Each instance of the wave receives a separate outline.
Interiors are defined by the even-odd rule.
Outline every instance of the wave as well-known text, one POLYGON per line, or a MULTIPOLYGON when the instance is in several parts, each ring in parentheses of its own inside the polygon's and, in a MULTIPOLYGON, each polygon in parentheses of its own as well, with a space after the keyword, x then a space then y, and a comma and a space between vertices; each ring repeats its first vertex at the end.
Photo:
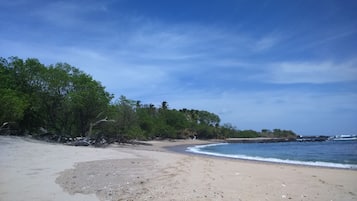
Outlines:
POLYGON ((221 145, 227 144, 229 143, 217 143, 219 144, 199 145, 192 147, 187 147, 186 151, 193 153, 200 154, 210 155, 212 156, 229 158, 240 159, 258 161, 266 162, 279 163, 297 165, 303 165, 321 167, 337 168, 348 169, 357 169, 357 165, 351 164, 344 164, 327 162, 319 161, 301 161, 284 159, 272 158, 268 158, 252 156, 243 155, 235 154, 236 155, 229 154, 225 154, 213 152, 203 151, 202 148, 221 145))

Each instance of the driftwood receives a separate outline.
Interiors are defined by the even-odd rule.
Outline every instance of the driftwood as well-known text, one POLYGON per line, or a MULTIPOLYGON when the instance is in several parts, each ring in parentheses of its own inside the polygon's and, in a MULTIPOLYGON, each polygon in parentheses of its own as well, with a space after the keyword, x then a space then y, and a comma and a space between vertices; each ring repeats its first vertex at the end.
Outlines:
POLYGON ((106 116, 105 118, 97 121, 93 123, 91 121, 88 134, 89 139, 92 135, 93 127, 96 126, 101 123, 106 122, 115 122, 115 120, 108 120, 108 119, 106 116))

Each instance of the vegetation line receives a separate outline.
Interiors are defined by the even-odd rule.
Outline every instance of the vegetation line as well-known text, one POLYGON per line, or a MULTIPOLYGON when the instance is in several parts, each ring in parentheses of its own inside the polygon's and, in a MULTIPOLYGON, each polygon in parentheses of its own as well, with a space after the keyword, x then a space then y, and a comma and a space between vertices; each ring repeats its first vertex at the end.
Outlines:
POLYGON ((220 117, 208 111, 184 108, 179 110, 171 109, 166 101, 162 102, 161 106, 156 107, 152 104, 143 104, 138 100, 131 100, 122 95, 118 100, 112 101, 114 96, 106 91, 104 86, 89 75, 66 63, 59 63, 47 66, 32 58, 24 60, 17 57, 11 57, 7 59, 0 57, 0 122, 2 126, 0 134, 10 134, 21 135, 28 134, 40 137, 46 136, 52 140, 62 141, 77 137, 86 137, 95 141, 105 140, 109 142, 117 141, 122 142, 134 139, 143 140, 162 138, 191 138, 210 139, 215 138, 219 139, 245 137, 273 137, 296 138, 295 134, 291 131, 276 129, 272 131, 264 129, 260 132, 249 130, 239 130, 228 124, 220 125, 220 117))

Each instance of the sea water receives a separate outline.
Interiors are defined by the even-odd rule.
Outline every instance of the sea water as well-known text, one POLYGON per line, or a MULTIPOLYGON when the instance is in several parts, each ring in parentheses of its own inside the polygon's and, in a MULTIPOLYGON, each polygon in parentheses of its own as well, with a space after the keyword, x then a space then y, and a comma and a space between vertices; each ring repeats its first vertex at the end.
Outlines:
POLYGON ((261 161, 282 163, 295 164, 340 168, 357 169, 357 141, 325 141, 323 142, 293 142, 271 143, 226 143, 203 145, 199 145, 192 147, 188 147, 187 151, 195 153, 211 155, 215 156, 242 159, 261 161))

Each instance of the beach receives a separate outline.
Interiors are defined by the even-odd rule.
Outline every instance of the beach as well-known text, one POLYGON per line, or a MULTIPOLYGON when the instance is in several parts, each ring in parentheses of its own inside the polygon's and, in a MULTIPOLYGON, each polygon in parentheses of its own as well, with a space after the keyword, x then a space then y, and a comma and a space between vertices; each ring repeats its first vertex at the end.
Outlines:
POLYGON ((46 143, 26 138, 0 136, 0 201, 38 200, 130 200, 157 200, 161 201, 174 200, 239 200, 243 201, 278 200, 301 200, 348 201, 357 200, 357 170, 325 168, 247 161, 178 153, 165 149, 170 146, 202 144, 210 143, 209 141, 191 140, 165 141, 155 141, 147 142, 152 145, 112 145, 106 148, 80 147, 46 143))

